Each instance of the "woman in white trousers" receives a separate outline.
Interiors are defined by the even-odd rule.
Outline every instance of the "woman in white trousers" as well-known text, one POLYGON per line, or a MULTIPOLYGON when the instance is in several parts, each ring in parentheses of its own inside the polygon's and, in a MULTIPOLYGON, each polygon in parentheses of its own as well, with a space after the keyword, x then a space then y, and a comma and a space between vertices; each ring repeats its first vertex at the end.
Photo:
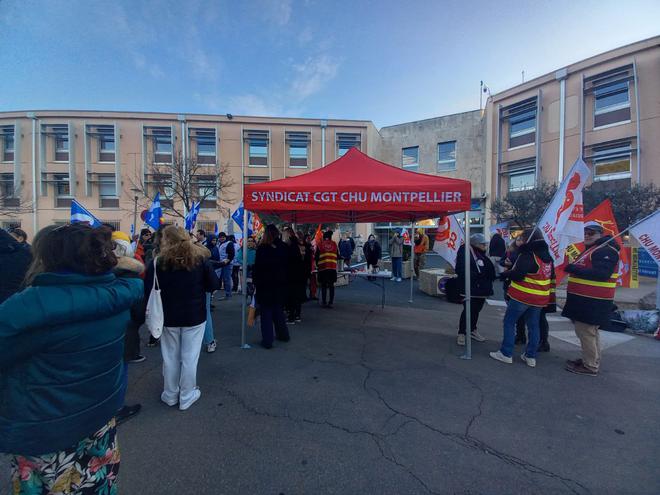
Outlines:
POLYGON ((153 285, 153 277, 157 275, 157 282, 160 288, 164 315, 164 326, 161 341, 161 351, 163 359, 164 388, 160 399, 169 406, 178 405, 180 410, 186 410, 201 397, 201 392, 197 384, 196 373, 206 322, 206 293, 219 289, 219 281, 211 265, 207 261, 211 253, 206 248, 192 243, 188 234, 184 229, 174 226, 169 226, 163 229, 160 252, 154 263, 149 266, 145 279, 145 290, 150 291, 153 285))

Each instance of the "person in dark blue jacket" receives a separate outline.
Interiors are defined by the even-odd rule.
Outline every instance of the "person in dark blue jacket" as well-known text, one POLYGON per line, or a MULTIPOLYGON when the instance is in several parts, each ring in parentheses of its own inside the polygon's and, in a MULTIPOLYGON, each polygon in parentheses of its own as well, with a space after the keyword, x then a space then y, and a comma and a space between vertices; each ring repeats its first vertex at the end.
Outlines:
POLYGON ((34 487, 41 487, 39 493, 83 493, 115 493, 119 466, 119 455, 115 435, 115 414, 122 405, 123 340, 130 309, 143 295, 143 282, 138 278, 117 278, 111 271, 118 261, 112 250, 110 229, 93 229, 84 223, 53 228, 34 243, 34 261, 28 273, 28 287, 0 304, 0 445, 0 452, 11 454, 12 479, 19 493, 31 493, 34 487), (70 472, 66 481, 58 477, 62 472, 70 472))
POLYGON ((32 260, 32 255, 29 247, 18 242, 12 235, 1 229, 0 231, 0 304, 12 295, 20 290, 27 270, 32 260))

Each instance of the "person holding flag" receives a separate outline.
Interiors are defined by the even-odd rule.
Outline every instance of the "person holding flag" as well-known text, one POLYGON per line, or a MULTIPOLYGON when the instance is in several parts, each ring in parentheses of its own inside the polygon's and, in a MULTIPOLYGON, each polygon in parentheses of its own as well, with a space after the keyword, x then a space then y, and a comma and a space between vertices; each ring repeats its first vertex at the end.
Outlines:
MULTIPOLYGON (((477 325, 479 314, 483 307, 487 297, 493 295, 493 282, 496 278, 495 267, 487 255, 486 251, 487 247, 485 236, 479 232, 470 236, 470 286, 471 292, 470 303, 471 338, 478 342, 483 342, 487 339, 477 331, 477 325)), ((466 339, 466 309, 465 288, 466 280, 465 265, 466 247, 464 243, 458 248, 455 268, 463 302, 463 310, 460 317, 457 344, 464 347, 466 339)))
POLYGON ((390 280, 400 282, 402 281, 402 268, 403 246, 403 240, 398 230, 395 230, 389 242, 389 246, 392 265, 392 276, 390 280))
POLYGON ((581 343, 582 358, 567 361, 566 370, 580 375, 597 376, 600 365, 599 327, 608 325, 611 314, 618 276, 617 269, 619 261, 619 247, 612 236, 603 236, 603 227, 597 222, 591 221, 584 224, 584 244, 588 249, 573 262, 565 266, 564 271, 569 274, 567 289, 567 298, 561 315, 571 319, 574 325, 575 332, 581 343))

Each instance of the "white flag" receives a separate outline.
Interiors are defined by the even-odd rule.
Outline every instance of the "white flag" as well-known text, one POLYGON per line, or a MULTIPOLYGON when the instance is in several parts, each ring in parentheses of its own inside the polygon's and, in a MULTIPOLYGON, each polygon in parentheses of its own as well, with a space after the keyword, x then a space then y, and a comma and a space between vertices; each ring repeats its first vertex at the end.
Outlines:
POLYGON ((465 233, 454 215, 447 215, 449 216, 440 217, 438 221, 438 228, 433 247, 433 251, 437 253, 455 268, 458 249, 465 240, 465 233))
POLYGON ((572 243, 584 241, 582 191, 591 173, 589 168, 582 159, 578 158, 564 179, 544 214, 536 226, 542 234, 549 247, 550 252, 555 264, 562 264, 565 248, 572 243))
POLYGON ((658 210, 641 222, 629 229, 631 234, 635 237, 660 267, 660 210, 658 210))

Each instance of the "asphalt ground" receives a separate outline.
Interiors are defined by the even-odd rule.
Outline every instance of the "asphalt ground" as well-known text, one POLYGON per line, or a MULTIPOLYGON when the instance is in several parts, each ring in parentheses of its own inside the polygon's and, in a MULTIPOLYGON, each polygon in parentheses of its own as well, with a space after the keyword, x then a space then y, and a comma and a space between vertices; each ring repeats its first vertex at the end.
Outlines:
MULTIPOLYGON (((197 371, 202 398, 184 413, 158 401, 162 386, 160 349, 144 347, 147 361, 131 366, 127 403, 141 402, 143 412, 118 428, 121 447, 120 493, 125 494, 575 494, 660 494, 660 392, 660 341, 633 335, 620 342, 607 339, 599 377, 579 376, 563 371, 564 360, 576 357, 579 349, 565 338, 573 325, 554 316, 551 322, 551 352, 540 356, 536 369, 527 367, 517 358, 511 366, 490 359, 487 352, 498 348, 504 307, 486 305, 478 327, 489 341, 473 344, 473 360, 460 359, 463 350, 454 343, 460 307, 415 291, 413 304, 408 303, 409 285, 387 281, 387 307, 380 309, 380 289, 364 280, 358 280, 338 289, 334 309, 323 309, 311 300, 302 307, 303 323, 290 328, 292 339, 269 350, 260 348, 258 325, 247 330, 252 349, 240 349, 240 297, 215 303, 214 320, 219 346, 214 354, 202 353, 197 371)), ((7 458, 0 459, 0 493, 9 493, 7 458)))

